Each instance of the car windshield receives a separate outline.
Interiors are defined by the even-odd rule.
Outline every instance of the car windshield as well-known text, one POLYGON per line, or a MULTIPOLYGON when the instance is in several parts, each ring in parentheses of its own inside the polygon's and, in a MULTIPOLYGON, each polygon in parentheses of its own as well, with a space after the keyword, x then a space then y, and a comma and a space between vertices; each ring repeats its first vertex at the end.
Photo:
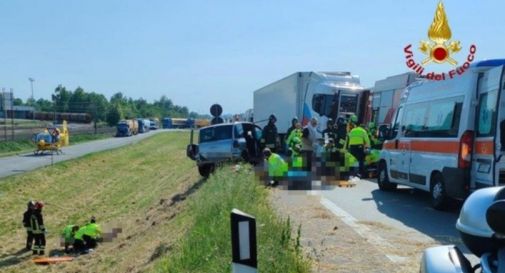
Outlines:
POLYGON ((231 139, 232 137, 232 125, 228 125, 230 126, 221 126, 206 128, 201 130, 200 133, 200 143, 227 139, 231 139))

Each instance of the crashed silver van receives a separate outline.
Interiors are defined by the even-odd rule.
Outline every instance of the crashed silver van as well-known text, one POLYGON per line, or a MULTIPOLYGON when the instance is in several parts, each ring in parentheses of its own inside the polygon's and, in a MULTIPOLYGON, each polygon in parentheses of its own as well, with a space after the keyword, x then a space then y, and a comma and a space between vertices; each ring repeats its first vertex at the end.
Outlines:
POLYGON ((194 130, 191 131, 191 136, 190 143, 187 147, 187 155, 190 159, 195 160, 198 166, 199 173, 204 177, 208 177, 212 173, 215 168, 216 164, 226 161, 244 161, 255 164, 261 161, 262 152, 260 148, 261 128, 252 123, 246 122, 236 122, 234 123, 224 123, 201 128, 198 132, 199 137, 197 145, 193 143, 194 130))

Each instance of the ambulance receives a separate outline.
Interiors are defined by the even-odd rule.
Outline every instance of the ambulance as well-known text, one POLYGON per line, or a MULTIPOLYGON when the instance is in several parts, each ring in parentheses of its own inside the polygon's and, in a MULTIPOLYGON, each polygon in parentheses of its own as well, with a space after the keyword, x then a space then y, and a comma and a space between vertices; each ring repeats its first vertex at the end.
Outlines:
POLYGON ((438 81, 424 79, 413 83, 407 87, 402 96, 382 151, 378 168, 378 185, 381 190, 394 190, 400 184, 430 192, 432 206, 437 209, 444 209, 450 199, 464 199, 474 190, 485 187, 505 185, 505 130, 505 108, 505 98, 502 94, 505 87, 503 78, 505 59, 475 62, 466 71, 460 75, 449 72, 452 77, 438 81))

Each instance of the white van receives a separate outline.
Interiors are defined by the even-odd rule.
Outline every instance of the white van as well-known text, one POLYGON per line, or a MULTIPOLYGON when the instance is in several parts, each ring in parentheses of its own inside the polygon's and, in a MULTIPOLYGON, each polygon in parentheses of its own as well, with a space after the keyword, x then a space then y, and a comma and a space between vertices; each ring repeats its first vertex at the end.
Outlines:
POLYGON ((505 130, 505 96, 501 95, 504 89, 503 76, 505 60, 490 60, 474 63, 463 75, 457 75, 453 78, 440 81, 423 80, 414 83, 406 89, 401 99, 388 139, 384 144, 378 168, 378 185, 381 190, 392 190, 401 184, 431 192, 432 205, 437 209, 443 209, 449 198, 463 199, 472 191, 479 188, 505 184, 505 158, 501 158, 505 151, 505 132, 501 134, 502 129, 505 130))

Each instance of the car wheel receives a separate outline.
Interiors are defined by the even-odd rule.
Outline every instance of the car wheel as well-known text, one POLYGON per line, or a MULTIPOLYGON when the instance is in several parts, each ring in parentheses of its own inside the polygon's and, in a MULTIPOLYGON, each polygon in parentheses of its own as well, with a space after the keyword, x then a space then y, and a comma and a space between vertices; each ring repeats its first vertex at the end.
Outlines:
POLYGON ((431 182, 431 187, 430 191, 431 195, 431 199, 432 207, 438 210, 442 210, 446 208, 448 198, 446 193, 442 175, 439 173, 437 173, 433 175, 431 182))
POLYGON ((398 187, 396 183, 391 183, 389 180, 386 163, 382 160, 379 164, 377 172, 378 173, 377 178, 377 183, 379 187, 380 190, 387 191, 394 190, 398 187))
POLYGON ((215 167, 215 165, 213 164, 203 164, 205 165, 198 166, 198 170, 201 176, 205 178, 208 178, 213 171, 214 171, 215 167))

